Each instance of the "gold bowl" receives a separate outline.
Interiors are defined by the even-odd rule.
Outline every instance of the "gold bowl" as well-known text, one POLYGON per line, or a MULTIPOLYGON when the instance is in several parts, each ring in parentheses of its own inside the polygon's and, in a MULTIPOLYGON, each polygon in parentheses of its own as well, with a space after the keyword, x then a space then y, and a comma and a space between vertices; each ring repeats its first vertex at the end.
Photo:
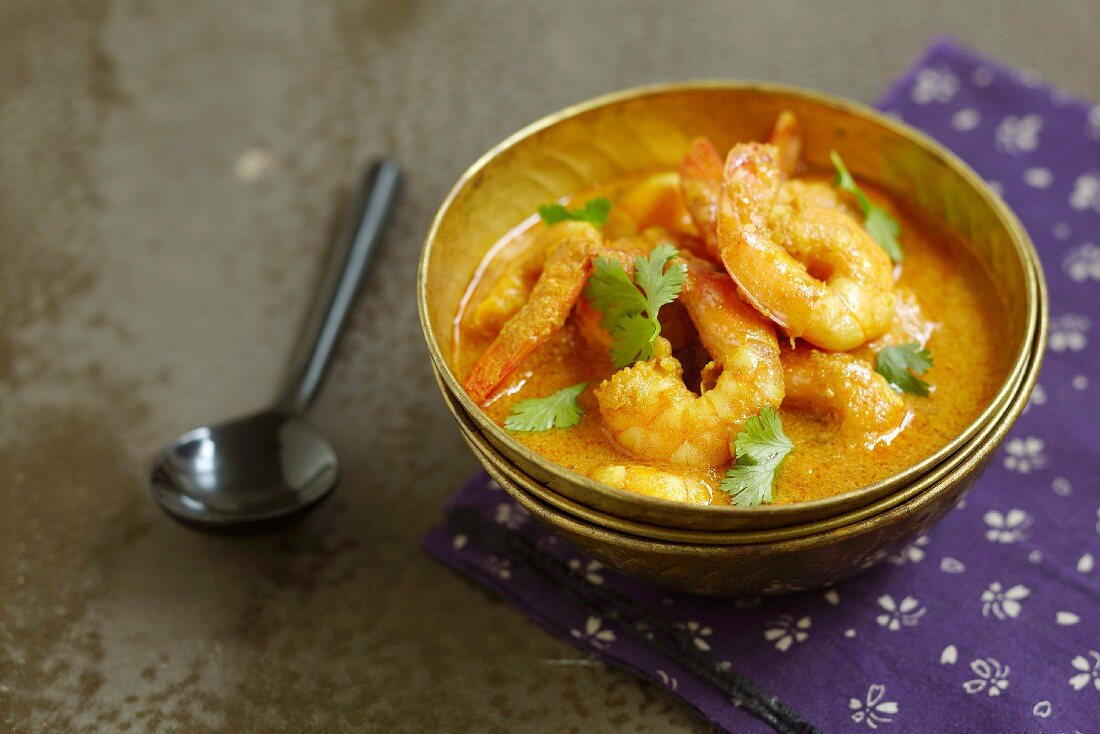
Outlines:
MULTIPOLYGON (((754 83, 696 82, 627 90, 562 110, 524 128, 488 152, 460 178, 437 213, 423 248, 418 277, 419 316, 434 370, 466 440, 489 471, 530 510, 596 556, 629 572, 647 564, 627 562, 636 543, 656 543, 666 555, 674 548, 709 548, 720 555, 730 547, 763 542, 788 543, 834 538, 841 544, 861 526, 884 539, 909 536, 884 518, 907 518, 904 527, 919 532, 925 519, 941 515, 969 484, 1026 403, 1042 353, 1046 321, 1045 290, 1035 250, 1017 219, 968 166, 924 134, 865 107, 814 92, 754 83), (888 479, 825 499, 764 507, 696 506, 632 494, 582 476, 533 453, 496 424, 467 396, 452 368, 453 322, 467 285, 489 247, 541 204, 601 181, 676 167, 691 138, 707 134, 721 150, 740 140, 765 138, 776 116, 786 108, 799 116, 804 133, 804 156, 812 166, 827 168, 829 150, 837 148, 852 171, 900 199, 912 203, 962 235, 1005 293, 1008 328, 1006 349, 1011 357, 1003 384, 980 415, 954 439, 921 461, 888 479), (617 549, 593 546, 594 538, 625 543, 617 549), (903 508, 922 507, 920 523, 903 508)), ((716 587, 701 572, 697 592, 730 593, 716 587)), ((865 561, 847 551, 828 556, 857 561, 843 565, 850 572, 865 561)))

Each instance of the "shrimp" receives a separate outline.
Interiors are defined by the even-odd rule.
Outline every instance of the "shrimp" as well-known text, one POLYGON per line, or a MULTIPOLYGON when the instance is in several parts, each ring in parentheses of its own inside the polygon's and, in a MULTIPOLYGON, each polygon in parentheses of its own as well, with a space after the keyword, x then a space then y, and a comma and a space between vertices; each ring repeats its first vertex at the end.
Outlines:
POLYGON ((887 347, 915 343, 922 348, 926 347, 932 335, 939 326, 939 323, 926 318, 913 291, 905 287, 897 287, 896 292, 896 305, 894 317, 888 330, 880 337, 853 350, 848 353, 873 365, 878 352, 887 347))
POLYGON ((751 143, 736 145, 727 157, 717 219, 718 246, 723 262, 745 298, 792 337, 800 337, 827 350, 848 351, 882 335, 892 323, 895 303, 892 266, 887 254, 855 219, 840 206, 826 205, 826 192, 809 184, 785 185, 777 148, 770 144, 751 143))
POLYGON ((712 488, 704 482, 695 478, 642 465, 602 465, 591 471, 588 475, 597 481, 639 494, 666 500, 706 505, 711 504, 714 496, 712 488))
POLYGON ((785 393, 783 408, 807 409, 812 412, 829 416, 837 422, 840 435, 861 441, 869 448, 883 441, 889 441, 903 428, 910 415, 903 399, 889 384, 885 378, 873 370, 867 362, 850 354, 819 351, 806 346, 783 351, 782 359, 785 393))
MULTIPOLYGON (((702 137, 692 142, 680 165, 680 174, 682 198, 704 241, 707 251, 717 260, 719 256, 717 233, 718 206, 722 187, 723 161, 721 154, 708 138, 702 137)), ((793 174, 801 154, 801 131, 795 115, 786 109, 780 114, 768 140, 779 149, 779 164, 785 175, 793 174)))
POLYGON ((474 364, 464 380, 464 387, 475 402, 483 404, 537 347, 545 342, 562 327, 587 282, 595 255, 600 251, 603 241, 601 234, 590 224, 581 222, 562 222, 545 231, 549 241, 548 253, 541 273, 524 305, 506 321, 494 340, 474 364))
POLYGON ((697 238, 699 234, 692 217, 687 209, 681 193, 680 177, 674 170, 649 176, 633 186, 616 200, 604 226, 604 232, 611 238, 639 233, 650 227, 659 227, 673 234, 690 238, 697 238))
POLYGON ((707 467, 730 462, 729 436, 765 405, 778 406, 783 398, 783 380, 777 338, 769 323, 739 298, 730 277, 687 255, 688 272, 680 297, 698 331, 700 340, 713 360, 706 371, 718 374, 712 387, 697 395, 684 385, 681 363, 672 355, 669 342, 662 336, 655 341, 653 357, 616 372, 594 391, 603 419, 617 444, 638 458, 707 467))

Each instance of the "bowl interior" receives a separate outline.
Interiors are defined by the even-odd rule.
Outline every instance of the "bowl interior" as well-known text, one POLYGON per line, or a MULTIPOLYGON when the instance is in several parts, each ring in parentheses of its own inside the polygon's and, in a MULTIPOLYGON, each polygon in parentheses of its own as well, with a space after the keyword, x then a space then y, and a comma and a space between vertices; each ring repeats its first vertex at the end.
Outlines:
POLYGON ((671 526, 704 529, 722 526, 735 516, 771 525, 788 524, 811 515, 822 517, 865 505, 921 475, 958 449, 1000 410, 1018 388, 1040 322, 1040 278, 1032 245, 1013 215, 968 167, 933 141, 906 126, 862 106, 795 89, 756 84, 693 83, 626 91, 561 111, 517 133, 486 154, 458 182, 439 211, 425 243, 418 283, 421 319, 432 360, 445 386, 492 444, 530 476, 579 503, 648 521, 658 517, 671 526), (690 506, 634 495, 588 479, 539 457, 491 421, 466 395, 453 371, 453 322, 468 282, 490 246, 544 202, 600 182, 631 174, 675 167, 692 137, 708 135, 722 148, 741 140, 765 138, 780 110, 791 109, 799 116, 804 132, 804 157, 814 166, 827 167, 829 150, 838 149, 853 172, 919 207, 962 235, 1002 287, 1009 326, 1007 350, 1012 355, 1003 386, 986 409, 960 436, 917 465, 882 482, 823 500, 752 508, 690 506))

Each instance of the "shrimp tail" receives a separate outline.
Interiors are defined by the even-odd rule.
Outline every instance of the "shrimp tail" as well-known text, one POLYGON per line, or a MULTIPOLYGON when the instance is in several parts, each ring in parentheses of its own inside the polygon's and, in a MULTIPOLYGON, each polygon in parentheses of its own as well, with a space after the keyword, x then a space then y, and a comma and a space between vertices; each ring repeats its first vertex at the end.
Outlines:
POLYGON ((802 133, 796 116, 789 110, 784 110, 777 119, 769 140, 778 150, 778 164, 781 171, 788 176, 793 174, 800 158, 802 149, 802 133))
POLYGON ((708 138, 700 137, 692 142, 680 165, 680 174, 682 193, 685 204, 702 236, 709 252, 717 255, 717 206, 722 183, 722 157, 714 145, 708 138))

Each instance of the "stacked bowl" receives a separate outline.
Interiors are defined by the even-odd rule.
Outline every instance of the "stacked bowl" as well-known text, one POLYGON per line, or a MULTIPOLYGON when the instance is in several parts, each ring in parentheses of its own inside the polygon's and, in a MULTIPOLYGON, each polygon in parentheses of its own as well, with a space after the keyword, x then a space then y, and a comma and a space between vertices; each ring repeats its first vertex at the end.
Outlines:
POLYGON ((933 140, 897 121, 854 103, 799 89, 751 83, 680 83, 625 91, 565 109, 524 128, 487 153, 461 177, 438 212, 424 245, 418 280, 419 315, 437 381, 465 441, 495 481, 531 513, 585 553, 611 567, 667 588, 718 596, 774 594, 823 586, 872 566, 917 537, 953 507, 975 481, 1026 404, 1041 363, 1046 337, 1046 291, 1035 250, 1015 216, 969 167, 933 140), (645 497, 596 482, 537 455, 492 421, 465 393, 453 368, 454 321, 467 286, 490 246, 543 203, 627 175, 673 169, 692 138, 706 134, 723 150, 739 141, 762 138, 783 109, 796 113, 804 132, 803 157, 813 166, 827 168, 830 149, 840 149, 852 173, 922 210, 960 234, 996 280, 1004 298, 1010 363, 1003 384, 978 417, 955 439, 905 471, 865 487, 825 499, 760 507, 698 506, 645 497))

